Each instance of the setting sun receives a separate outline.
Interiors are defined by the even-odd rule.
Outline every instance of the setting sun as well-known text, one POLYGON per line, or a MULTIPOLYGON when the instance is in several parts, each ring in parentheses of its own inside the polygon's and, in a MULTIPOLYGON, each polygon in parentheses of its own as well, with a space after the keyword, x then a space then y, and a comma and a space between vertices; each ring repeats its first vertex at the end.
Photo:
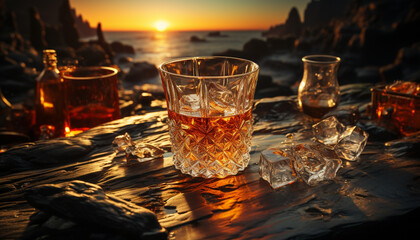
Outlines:
POLYGON ((168 22, 161 20, 156 22, 155 23, 155 27, 157 31, 161 32, 166 30, 169 24, 168 23, 168 22))

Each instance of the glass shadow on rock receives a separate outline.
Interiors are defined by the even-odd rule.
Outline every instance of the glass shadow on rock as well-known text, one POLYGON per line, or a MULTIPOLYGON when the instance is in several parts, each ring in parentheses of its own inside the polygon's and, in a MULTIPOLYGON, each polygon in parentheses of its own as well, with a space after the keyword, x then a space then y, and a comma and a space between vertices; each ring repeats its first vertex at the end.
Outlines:
POLYGON ((168 122, 172 145, 173 159, 175 167, 184 173, 196 177, 210 178, 215 177, 223 178, 229 175, 234 175, 246 168, 250 159, 251 138, 253 129, 252 106, 259 68, 254 62, 242 59, 226 57, 197 57, 175 60, 164 63, 159 67, 168 107, 168 122))

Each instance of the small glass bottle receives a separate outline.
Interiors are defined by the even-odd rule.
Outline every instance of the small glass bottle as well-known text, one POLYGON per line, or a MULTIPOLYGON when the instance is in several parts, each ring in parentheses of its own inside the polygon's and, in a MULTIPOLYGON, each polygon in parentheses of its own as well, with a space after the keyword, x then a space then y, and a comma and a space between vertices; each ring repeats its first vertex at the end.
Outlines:
POLYGON ((339 103, 340 95, 339 86, 337 76, 338 67, 341 60, 339 57, 327 55, 310 55, 302 58, 304 66, 304 71, 301 83, 300 83, 298 91, 298 103, 304 113, 318 119, 330 111, 336 108, 339 103))
POLYGON ((36 80, 35 118, 35 133, 38 139, 47 139, 65 136, 65 128, 67 124, 64 100, 64 92, 63 90, 64 84, 57 66, 56 50, 47 49, 43 51, 43 56, 44 68, 43 70, 36 80))

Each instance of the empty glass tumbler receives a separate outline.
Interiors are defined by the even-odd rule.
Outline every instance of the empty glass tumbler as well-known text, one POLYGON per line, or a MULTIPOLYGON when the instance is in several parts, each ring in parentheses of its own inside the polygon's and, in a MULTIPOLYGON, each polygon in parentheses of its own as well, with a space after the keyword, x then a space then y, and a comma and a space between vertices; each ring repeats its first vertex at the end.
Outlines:
POLYGON ((298 103, 304 113, 315 118, 320 118, 327 113, 337 107, 340 98, 339 83, 338 85, 337 75, 338 67, 341 60, 339 57, 324 55, 310 55, 302 58, 304 66, 304 71, 301 83, 300 83, 298 91, 298 103))
POLYGON ((164 63, 159 68, 167 101, 169 130, 172 147, 174 166, 183 173, 196 177, 210 178, 215 177, 222 178, 230 175, 234 175, 246 168, 250 159, 251 138, 253 129, 252 109, 254 94, 258 76, 259 66, 253 62, 244 59, 225 57, 196 57, 192 58, 179 59, 164 63))

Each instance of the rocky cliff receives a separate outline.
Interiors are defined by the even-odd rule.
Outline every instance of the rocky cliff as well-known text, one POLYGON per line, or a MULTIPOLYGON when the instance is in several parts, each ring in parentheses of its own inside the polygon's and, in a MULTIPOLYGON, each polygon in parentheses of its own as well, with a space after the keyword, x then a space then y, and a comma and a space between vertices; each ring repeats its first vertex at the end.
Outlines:
MULTIPOLYGON (((16 16, 17 24, 21 33, 25 37, 29 37, 30 28, 29 19, 29 11, 32 7, 36 8, 39 14, 41 20, 49 27, 57 28, 59 23, 59 9, 65 0, 19 0, 20 1, 12 0, 5 0, 5 6, 8 11, 13 11, 16 16)), ((95 34, 95 29, 91 27, 91 26, 88 20, 84 19, 82 15, 77 13, 74 8, 71 13, 75 19, 77 29, 81 37, 94 36, 95 34)))
POLYGON ((326 25, 334 18, 341 18, 345 15, 347 4, 351 1, 347 0, 312 0, 307 6, 304 12, 304 23, 305 27, 321 27, 326 25))

